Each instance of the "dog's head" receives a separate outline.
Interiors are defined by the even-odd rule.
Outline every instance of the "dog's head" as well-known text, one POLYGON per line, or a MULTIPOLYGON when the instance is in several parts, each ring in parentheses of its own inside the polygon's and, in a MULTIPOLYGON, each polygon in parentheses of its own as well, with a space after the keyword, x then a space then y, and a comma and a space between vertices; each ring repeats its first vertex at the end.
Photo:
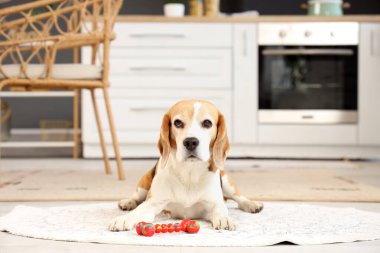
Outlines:
POLYGON ((164 115, 158 145, 162 157, 161 161, 164 167, 171 153, 178 162, 195 162, 200 161, 204 162, 211 161, 216 169, 222 166, 230 146, 227 134, 225 121, 223 116, 215 106, 211 103, 206 101, 188 100, 184 100, 177 103, 164 115))

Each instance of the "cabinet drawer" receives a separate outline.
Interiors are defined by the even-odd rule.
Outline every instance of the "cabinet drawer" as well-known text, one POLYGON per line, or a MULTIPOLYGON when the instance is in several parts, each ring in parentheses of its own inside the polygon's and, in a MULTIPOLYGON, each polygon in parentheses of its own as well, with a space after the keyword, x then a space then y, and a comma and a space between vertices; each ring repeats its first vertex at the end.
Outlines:
POLYGON ((113 44, 115 46, 127 46, 150 47, 154 46, 165 47, 226 47, 230 47, 232 43, 231 41, 232 25, 230 24, 219 24, 197 23, 147 23, 116 23, 114 30, 116 32, 117 36, 113 44))
POLYGON ((181 88, 186 87, 191 88, 195 88, 199 87, 204 88, 227 87, 231 87, 231 51, 228 49, 164 49, 118 49, 114 48, 111 52, 110 62, 111 66, 110 73, 110 79, 112 87, 130 87, 139 88, 144 87, 155 88, 160 87, 181 88))
MULTIPOLYGON (((126 89, 121 92, 114 91, 116 90, 111 88, 111 104, 119 142, 123 144, 140 143, 156 143, 158 139, 163 115, 173 104, 182 99, 190 98, 210 100, 211 102, 215 103, 225 116, 227 123, 231 124, 231 95, 229 91, 196 90, 188 91, 184 94, 181 90, 170 90, 166 91, 162 90, 140 90, 126 89)), ((99 143, 95 119, 93 113, 92 106, 89 94, 84 93, 83 100, 82 115, 83 127, 83 142, 88 143, 99 143)), ((103 118, 103 125, 106 141, 107 143, 111 143, 111 138, 108 125, 104 123, 107 117, 104 105, 104 101, 99 95, 97 99, 99 107, 101 120, 103 118)))
POLYGON ((357 144, 357 125, 349 125, 351 124, 343 125, 272 125, 260 124, 258 128, 258 138, 260 144, 278 144, 301 145, 353 145, 357 144))

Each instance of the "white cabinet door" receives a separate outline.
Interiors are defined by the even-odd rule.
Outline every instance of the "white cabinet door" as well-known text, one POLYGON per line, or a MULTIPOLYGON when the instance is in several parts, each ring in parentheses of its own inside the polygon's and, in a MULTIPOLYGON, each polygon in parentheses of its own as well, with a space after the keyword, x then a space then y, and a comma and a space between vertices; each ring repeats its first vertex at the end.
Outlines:
POLYGON ((251 144, 257 142, 257 121, 258 99, 258 74, 257 35, 257 25, 253 24, 237 24, 233 26, 233 43, 234 65, 233 69, 234 73, 233 96, 233 122, 234 126, 233 131, 234 142, 240 144, 251 144))
POLYGON ((370 23, 364 23, 360 26, 359 61, 359 141, 359 145, 380 145, 380 24, 370 23))

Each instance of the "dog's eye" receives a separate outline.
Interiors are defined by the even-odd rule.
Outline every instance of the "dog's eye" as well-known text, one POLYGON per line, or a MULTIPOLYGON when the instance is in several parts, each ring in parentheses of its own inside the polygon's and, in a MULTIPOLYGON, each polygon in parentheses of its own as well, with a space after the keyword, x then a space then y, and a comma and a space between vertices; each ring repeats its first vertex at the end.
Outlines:
POLYGON ((209 120, 204 120, 202 123, 202 127, 207 128, 211 128, 212 126, 212 122, 209 120))
POLYGON ((178 128, 183 128, 184 127, 184 123, 180 120, 178 119, 177 118, 174 122, 175 127, 178 128))

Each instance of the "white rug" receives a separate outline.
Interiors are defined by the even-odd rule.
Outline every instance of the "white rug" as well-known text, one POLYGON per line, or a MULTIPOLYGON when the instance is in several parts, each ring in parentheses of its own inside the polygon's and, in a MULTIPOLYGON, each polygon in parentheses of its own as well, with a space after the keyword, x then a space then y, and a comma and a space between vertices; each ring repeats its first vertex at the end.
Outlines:
MULTIPOLYGON (((380 214, 362 211, 351 208, 334 208, 312 205, 283 203, 265 203, 265 208, 260 214, 243 213, 230 203, 230 215, 234 220, 237 226, 237 231, 220 231, 212 230, 208 222, 201 222, 201 229, 198 234, 175 233, 157 234, 152 237, 146 237, 138 236, 135 231, 119 232, 109 232, 106 228, 111 219, 123 213, 117 208, 115 203, 104 203, 98 204, 41 208, 26 206, 17 206, 8 214, 0 218, 0 231, 6 231, 12 234, 36 238, 69 241, 145 245, 192 246, 260 246, 271 245, 286 241, 301 245, 334 243, 339 242, 350 242, 364 240, 374 240, 380 238, 380 214)), ((168 223, 170 220, 160 220, 159 223, 168 223)))

